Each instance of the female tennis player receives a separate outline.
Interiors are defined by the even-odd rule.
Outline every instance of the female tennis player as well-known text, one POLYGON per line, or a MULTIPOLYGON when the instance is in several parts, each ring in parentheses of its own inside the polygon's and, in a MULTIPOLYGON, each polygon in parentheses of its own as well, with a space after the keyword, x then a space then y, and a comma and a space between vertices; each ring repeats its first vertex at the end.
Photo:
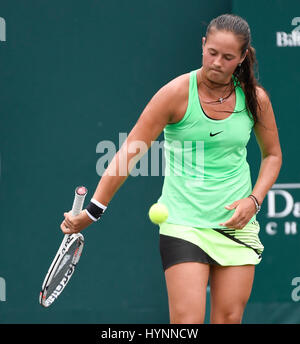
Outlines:
POLYGON ((256 216, 267 193, 277 179, 282 163, 282 155, 275 118, 268 93, 257 81, 254 74, 256 62, 255 50, 251 45, 251 35, 248 23, 241 17, 225 13, 211 21, 202 40, 202 66, 198 69, 177 77, 162 87, 153 97, 143 111, 124 144, 116 154, 101 178, 91 201, 85 210, 75 217, 66 212, 61 228, 64 233, 78 232, 100 218, 114 195, 126 179, 132 168, 146 151, 133 149, 141 141, 146 144, 147 150, 163 130, 165 138, 166 167, 170 171, 165 176, 162 192, 158 202, 165 204, 169 211, 169 218, 160 227, 160 250, 168 294, 170 323, 204 323, 207 285, 209 281, 211 296, 210 323, 241 323, 244 310, 250 295, 254 278, 255 267, 262 259, 263 246, 258 237, 260 228, 256 216), (257 181, 252 189, 250 170, 246 157, 246 147, 253 128, 261 153, 261 163, 257 181), (182 150, 172 144, 181 142, 182 150), (121 173, 121 166, 126 166, 126 173, 121 173))

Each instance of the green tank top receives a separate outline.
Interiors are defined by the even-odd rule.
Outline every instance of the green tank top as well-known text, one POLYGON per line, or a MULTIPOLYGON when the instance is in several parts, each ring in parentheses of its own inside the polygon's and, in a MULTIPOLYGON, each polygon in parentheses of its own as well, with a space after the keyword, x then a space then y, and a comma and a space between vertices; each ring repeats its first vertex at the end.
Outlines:
MULTIPOLYGON (((215 120, 208 117, 203 111, 199 98, 197 84, 197 69, 190 73, 188 106, 184 117, 178 122, 174 124, 168 124, 164 129, 164 145, 165 167, 164 182, 161 195, 157 202, 166 205, 169 212, 168 223, 186 225, 195 227, 216 228, 225 228, 219 225, 233 216, 234 210, 230 211, 224 208, 235 201, 248 196, 252 191, 252 186, 249 166, 246 159, 247 155, 246 146, 249 140, 254 121, 248 115, 245 102, 245 95, 241 87, 232 75, 235 87, 236 103, 234 111, 230 116, 222 120, 215 120)), ((256 219, 255 214, 249 222, 256 219)))

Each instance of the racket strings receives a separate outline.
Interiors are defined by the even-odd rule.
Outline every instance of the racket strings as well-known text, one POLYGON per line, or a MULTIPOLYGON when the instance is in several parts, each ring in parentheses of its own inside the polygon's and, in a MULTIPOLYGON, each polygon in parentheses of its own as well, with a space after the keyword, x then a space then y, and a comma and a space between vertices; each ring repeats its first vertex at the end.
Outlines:
POLYGON ((57 288, 63 280, 68 271, 69 270, 70 270, 70 274, 74 268, 73 258, 76 257, 79 247, 81 244, 80 240, 76 239, 74 242, 64 254, 61 258, 58 266, 48 286, 47 291, 47 298, 52 295, 52 294, 57 288))

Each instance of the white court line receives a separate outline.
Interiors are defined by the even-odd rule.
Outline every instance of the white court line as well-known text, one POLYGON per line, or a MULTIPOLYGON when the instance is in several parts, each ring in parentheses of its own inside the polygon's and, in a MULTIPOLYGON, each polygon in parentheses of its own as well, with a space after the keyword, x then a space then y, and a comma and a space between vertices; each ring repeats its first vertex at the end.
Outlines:
POLYGON ((272 189, 299 189, 300 187, 300 183, 287 183, 285 184, 274 184, 272 187, 272 189))

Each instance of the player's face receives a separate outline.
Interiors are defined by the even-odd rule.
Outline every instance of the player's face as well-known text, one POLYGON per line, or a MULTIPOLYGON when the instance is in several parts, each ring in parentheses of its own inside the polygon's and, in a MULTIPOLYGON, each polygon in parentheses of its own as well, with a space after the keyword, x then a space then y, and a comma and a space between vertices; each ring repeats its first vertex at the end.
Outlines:
POLYGON ((228 82, 239 63, 242 63, 246 55, 241 56, 241 49, 240 51, 241 42, 232 32, 224 31, 218 31, 213 29, 207 38, 203 37, 202 45, 203 51, 203 59, 202 63, 203 69, 208 79, 214 82, 220 83, 224 83, 228 82))

